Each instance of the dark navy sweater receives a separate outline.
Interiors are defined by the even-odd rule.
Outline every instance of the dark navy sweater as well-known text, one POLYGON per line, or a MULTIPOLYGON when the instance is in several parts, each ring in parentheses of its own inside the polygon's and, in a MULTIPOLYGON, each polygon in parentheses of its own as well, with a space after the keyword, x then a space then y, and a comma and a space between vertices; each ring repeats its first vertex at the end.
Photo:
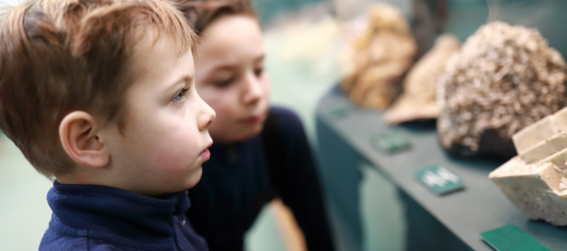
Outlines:
POLYGON ((52 218, 41 242, 39 250, 51 251, 72 250, 171 250, 209 250, 203 238, 197 235, 184 215, 190 205, 186 191, 162 196, 158 198, 147 197, 111 187, 94 185, 71 185, 61 184, 55 181, 47 196, 48 203, 52 210, 52 218))
POLYGON ((301 122, 293 112, 282 108, 271 108, 270 115, 276 123, 281 141, 281 155, 283 162, 278 165, 284 168, 279 172, 278 183, 282 185, 280 191, 275 193, 264 146, 264 142, 261 135, 246 141, 237 143, 229 146, 216 143, 211 147, 211 159, 203 165, 203 174, 200 182, 189 193, 194 206, 187 213, 196 231, 206 239, 210 250, 229 250, 234 251, 243 250, 244 235, 254 222, 263 205, 268 202, 277 194, 292 211, 298 223, 304 234, 309 250, 333 250, 333 246, 323 203, 322 194, 318 174, 310 148, 301 122))

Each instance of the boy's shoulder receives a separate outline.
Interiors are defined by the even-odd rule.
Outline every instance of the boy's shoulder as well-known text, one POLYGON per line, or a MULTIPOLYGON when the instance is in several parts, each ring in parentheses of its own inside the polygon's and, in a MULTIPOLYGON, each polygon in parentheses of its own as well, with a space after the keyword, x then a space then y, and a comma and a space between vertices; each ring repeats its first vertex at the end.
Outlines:
POLYGON ((282 159, 299 159, 310 160, 310 147, 304 127, 299 117, 292 111, 286 108, 278 107, 271 107, 270 112, 267 119, 261 136, 263 141, 268 160, 275 162, 267 164, 270 166, 277 166, 285 160, 282 159))
POLYGON ((207 250, 206 242, 193 230, 190 223, 186 221, 184 212, 191 206, 186 191, 154 197, 140 195, 116 188, 97 185, 82 185, 62 184, 56 181, 47 196, 48 203, 53 212, 49 226, 42 239, 39 250, 45 251, 58 250, 172 250, 176 249, 187 250, 207 250))
POLYGON ((42 243, 39 248, 39 250, 44 251, 49 251, 72 250, 79 250, 102 251, 133 251, 139 249, 134 249, 123 246, 119 246, 113 245, 106 243, 92 244, 92 242, 96 242, 96 240, 90 240, 85 237, 80 238, 67 239, 58 239, 52 242, 46 243, 42 243))
POLYGON ((50 226, 45 233, 41 241, 39 249, 41 251, 77 250, 105 251, 132 250, 136 250, 129 247, 121 245, 108 243, 99 240, 95 238, 89 238, 88 231, 82 230, 75 231, 71 230, 65 230, 59 227, 54 226, 50 226))
MULTIPOLYGON (((120 244, 120 241, 109 241, 109 239, 116 239, 117 236, 112 236, 107 234, 102 239, 99 232, 82 229, 76 229, 65 225, 56 215, 52 215, 52 218, 46 231, 41 241, 39 249, 41 251, 77 250, 105 251, 124 250, 129 251, 140 250, 138 245, 137 249, 133 246, 120 244)), ((103 221, 108 220, 103 217, 100 217, 96 220, 103 221)))
POLYGON ((303 125, 300 119, 295 112, 289 109, 283 107, 275 106, 270 107, 270 113, 268 119, 266 123, 266 127, 277 127, 278 134, 282 135, 282 140, 293 138, 298 136, 305 137, 305 133, 303 125))

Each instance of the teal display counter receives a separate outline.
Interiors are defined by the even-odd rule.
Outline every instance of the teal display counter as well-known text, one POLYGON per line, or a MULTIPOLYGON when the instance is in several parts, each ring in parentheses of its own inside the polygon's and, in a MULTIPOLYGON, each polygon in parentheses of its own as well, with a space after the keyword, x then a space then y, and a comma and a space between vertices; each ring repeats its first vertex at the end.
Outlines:
POLYGON ((527 220, 488 178, 488 174, 502 163, 485 160, 457 158, 447 155, 439 145, 434 123, 419 123, 392 127, 388 127, 382 120, 383 112, 372 110, 361 110, 352 105, 338 88, 334 88, 320 100, 317 110, 317 132, 321 173, 334 226, 340 230, 342 247, 351 250, 362 250, 362 219, 359 212, 360 198, 358 187, 363 174, 355 168, 355 162, 362 160, 366 160, 387 177, 399 188, 401 197, 405 203, 408 226, 408 238, 406 243, 418 250, 492 250, 482 239, 480 233, 510 224, 514 225, 551 250, 567 250, 567 227, 556 227, 544 222, 527 220), (415 176, 418 171, 431 166, 441 166, 462 180, 465 188, 443 195, 436 195, 415 176), (392 130, 405 136, 410 144, 409 148, 392 153, 380 150, 373 142, 376 136, 392 130), (417 247, 422 241, 430 243, 417 247))

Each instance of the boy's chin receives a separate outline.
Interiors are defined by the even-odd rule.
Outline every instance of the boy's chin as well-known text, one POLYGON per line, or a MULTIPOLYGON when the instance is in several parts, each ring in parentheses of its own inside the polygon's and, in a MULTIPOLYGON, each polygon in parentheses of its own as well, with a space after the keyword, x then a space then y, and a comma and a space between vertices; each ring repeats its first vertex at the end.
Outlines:
POLYGON ((263 127, 264 126, 260 126, 253 128, 247 132, 243 134, 242 135, 238 140, 235 140, 235 142, 239 142, 248 140, 253 138, 261 134, 263 127))
POLYGON ((199 165, 194 172, 188 179, 186 183, 187 187, 181 190, 185 190, 190 189, 197 185, 200 180, 202 176, 202 167, 203 166, 199 165))

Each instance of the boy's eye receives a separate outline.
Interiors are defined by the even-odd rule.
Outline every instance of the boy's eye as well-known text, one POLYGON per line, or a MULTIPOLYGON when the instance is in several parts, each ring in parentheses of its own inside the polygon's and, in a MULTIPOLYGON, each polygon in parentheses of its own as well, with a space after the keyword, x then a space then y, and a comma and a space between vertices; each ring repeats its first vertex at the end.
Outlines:
POLYGON ((185 93, 190 89, 182 89, 173 97, 172 102, 175 103, 181 103, 185 101, 186 99, 185 93))
POLYGON ((223 88, 229 86, 234 80, 234 78, 229 78, 225 80, 217 81, 213 85, 219 88, 223 88))
POLYGON ((256 76, 261 76, 263 74, 264 70, 264 68, 262 67, 255 69, 254 72, 256 76))

